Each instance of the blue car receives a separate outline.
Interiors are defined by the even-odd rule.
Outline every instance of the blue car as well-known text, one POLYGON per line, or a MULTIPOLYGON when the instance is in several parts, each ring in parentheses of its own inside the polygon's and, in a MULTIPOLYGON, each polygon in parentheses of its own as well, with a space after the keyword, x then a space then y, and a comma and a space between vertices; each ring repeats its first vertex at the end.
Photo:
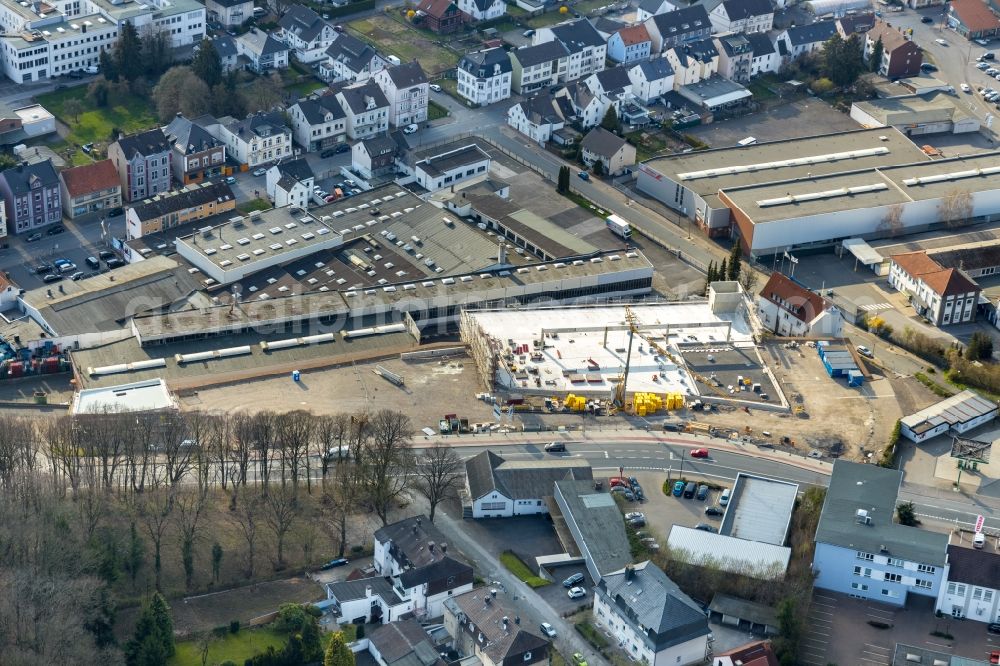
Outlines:
POLYGON ((673 495, 676 497, 680 497, 683 493, 686 484, 682 481, 676 481, 673 487, 673 495))
POLYGON ((581 171, 579 172, 578 173, 578 177, 583 180, 585 181, 589 181, 590 177, 588 173, 585 171, 581 171))
POLYGON ((338 558, 328 562, 320 567, 321 570, 327 570, 347 565, 349 562, 349 560, 345 558, 338 558))

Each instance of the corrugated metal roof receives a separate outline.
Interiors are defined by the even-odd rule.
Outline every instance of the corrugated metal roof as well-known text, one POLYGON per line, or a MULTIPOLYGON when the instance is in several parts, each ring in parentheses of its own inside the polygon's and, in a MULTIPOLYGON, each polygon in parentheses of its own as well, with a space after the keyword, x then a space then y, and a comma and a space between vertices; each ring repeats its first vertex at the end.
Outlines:
POLYGON ((902 424, 912 430, 919 428, 923 424, 932 422, 938 424, 943 421, 953 425, 964 423, 997 410, 997 404, 989 401, 970 390, 966 390, 902 419, 902 424))
POLYGON ((791 548, 718 534, 681 526, 673 525, 668 540, 671 558, 693 563, 703 563, 710 562, 722 571, 741 574, 761 579, 783 579, 791 554, 791 548))
POLYGON ((720 531, 724 535, 781 546, 785 544, 788 528, 798 491, 798 485, 791 483, 739 473, 737 477, 720 531))

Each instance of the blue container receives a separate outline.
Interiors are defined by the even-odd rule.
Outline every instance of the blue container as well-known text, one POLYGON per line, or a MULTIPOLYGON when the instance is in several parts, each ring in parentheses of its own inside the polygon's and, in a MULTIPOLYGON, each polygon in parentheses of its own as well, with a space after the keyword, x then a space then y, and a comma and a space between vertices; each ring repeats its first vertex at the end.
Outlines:
POLYGON ((292 379, 295 383, 300 381, 300 371, 296 370, 295 369, 292 373, 292 379))

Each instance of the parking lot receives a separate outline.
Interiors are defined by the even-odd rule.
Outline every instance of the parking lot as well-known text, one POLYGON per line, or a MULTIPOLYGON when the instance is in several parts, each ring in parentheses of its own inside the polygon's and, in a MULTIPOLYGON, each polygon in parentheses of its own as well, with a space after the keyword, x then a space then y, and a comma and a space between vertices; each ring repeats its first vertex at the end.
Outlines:
MULTIPOLYGON (((660 543, 664 544, 673 524, 692 527, 700 523, 707 523, 718 529, 722 517, 708 517, 704 512, 707 507, 717 505, 722 490, 712 490, 704 501, 664 495, 661 489, 668 476, 662 473, 641 471, 634 473, 645 491, 646 501, 635 506, 632 510, 644 512, 648 524, 641 530, 647 532, 660 543)), ((670 472, 671 481, 677 481, 679 469, 670 472)), ((701 481, 696 475, 685 474, 686 479, 701 481)))
POLYGON ((858 125, 846 114, 839 112, 825 102, 811 97, 802 100, 772 108, 765 113, 757 113, 738 118, 720 121, 701 127, 694 128, 687 131, 713 148, 734 146, 742 139, 752 135, 760 142, 772 141, 858 129, 858 125))

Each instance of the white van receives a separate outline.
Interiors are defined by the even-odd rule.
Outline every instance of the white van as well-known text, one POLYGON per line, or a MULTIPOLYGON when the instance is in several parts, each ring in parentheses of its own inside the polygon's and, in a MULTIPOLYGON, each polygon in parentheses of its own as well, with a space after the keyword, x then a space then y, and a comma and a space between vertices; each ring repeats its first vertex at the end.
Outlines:
POLYGON ((719 499, 719 504, 722 506, 726 506, 730 500, 731 492, 730 488, 725 488, 722 492, 719 499))
POLYGON ((979 532, 974 535, 973 540, 973 547, 977 549, 983 549, 985 545, 985 535, 981 532, 979 532))
POLYGON ((738 141, 738 146, 746 146, 753 145, 757 143, 757 139, 753 135, 745 138, 738 141))

